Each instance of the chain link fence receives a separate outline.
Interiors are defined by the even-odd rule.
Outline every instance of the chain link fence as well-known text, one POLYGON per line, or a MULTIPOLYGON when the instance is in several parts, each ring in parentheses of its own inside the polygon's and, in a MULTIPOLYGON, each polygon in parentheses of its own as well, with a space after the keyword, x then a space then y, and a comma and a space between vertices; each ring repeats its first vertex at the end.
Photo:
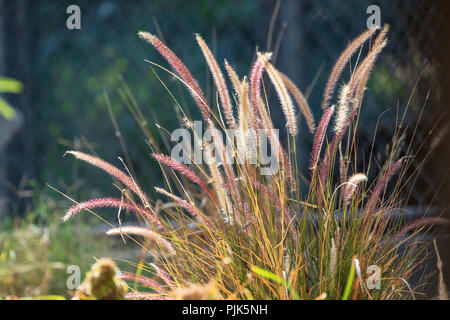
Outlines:
MULTIPOLYGON (((105 103, 105 91, 110 95, 113 111, 117 119, 140 183, 150 186, 160 179, 155 165, 148 156, 149 148, 120 94, 127 85, 141 107, 154 135, 159 137, 156 122, 169 130, 177 127, 172 100, 156 76, 161 77, 185 107, 192 104, 185 94, 167 74, 149 65, 144 59, 162 61, 151 48, 139 40, 136 34, 141 29, 157 33, 179 54, 206 89, 209 100, 214 97, 211 78, 194 39, 194 33, 199 32, 213 48, 219 60, 228 59, 241 75, 248 73, 256 48, 267 49, 267 36, 276 1, 48 1, 1 1, 0 20, 3 38, 0 48, 4 74, 24 80, 26 93, 14 102, 25 114, 25 125, 21 135, 11 144, 7 153, 8 182, 17 187, 25 177, 72 189, 71 193, 84 191, 82 177, 90 177, 88 190, 105 189, 104 176, 62 157, 65 150, 76 148, 98 153, 102 157, 116 163, 116 157, 123 154, 114 132, 105 103), (81 30, 70 30, 66 28, 67 6, 77 3, 81 10, 81 30)), ((437 133, 442 110, 438 99, 440 90, 435 81, 436 65, 432 54, 441 40, 437 31, 443 18, 432 1, 368 1, 364 0, 340 1, 287 0, 282 3, 273 28, 270 49, 276 51, 276 64, 297 82, 308 96, 317 122, 321 114, 320 107, 322 91, 334 62, 350 40, 366 29, 367 7, 374 4, 381 8, 381 23, 390 23, 389 45, 382 54, 370 80, 360 122, 359 138, 363 156, 370 152, 376 123, 380 114, 388 109, 380 121, 373 151, 380 164, 386 156, 387 146, 391 143, 397 111, 409 104, 407 142, 415 135, 412 150, 419 151, 411 169, 421 171, 409 200, 412 205, 422 206, 439 203, 440 199, 435 197, 441 179, 446 171, 445 164, 431 157, 428 165, 423 165, 431 129, 437 133), (420 113, 426 100, 426 112, 420 113), (421 114, 420 126, 414 130, 421 114)), ((304 147, 301 157, 308 158, 312 138, 303 127, 300 139, 304 147)), ((199 119, 197 111, 192 106, 193 117, 199 119)))
MULTIPOLYGON (((442 86, 437 80, 436 75, 439 65, 435 58, 434 53, 442 41, 438 32, 445 16, 437 10, 437 2, 427 1, 363 1, 311 1, 285 2, 284 15, 287 21, 285 42, 281 56, 286 55, 278 62, 300 85, 309 95, 309 101, 315 108, 317 120, 320 116, 319 106, 328 74, 339 55, 352 38, 359 34, 365 28, 368 17, 367 8, 371 5, 379 5, 381 16, 381 24, 388 23, 390 26, 388 46, 384 49, 371 76, 360 116, 359 135, 360 162, 356 165, 363 170, 373 146, 373 152, 378 166, 374 166, 370 173, 372 179, 378 173, 387 158, 398 121, 407 105, 408 109, 404 123, 407 127, 402 155, 418 154, 411 161, 411 167, 408 174, 420 172, 417 179, 408 182, 405 197, 409 197, 409 204, 421 207, 440 204, 446 199, 439 197, 438 186, 448 170, 445 162, 427 154, 434 138, 443 128, 442 115, 445 107, 439 99, 442 86), (293 51, 288 42, 299 38, 301 42, 293 51), (376 129, 376 140, 373 136, 376 129)), ((349 77, 350 68, 344 76, 349 77)))

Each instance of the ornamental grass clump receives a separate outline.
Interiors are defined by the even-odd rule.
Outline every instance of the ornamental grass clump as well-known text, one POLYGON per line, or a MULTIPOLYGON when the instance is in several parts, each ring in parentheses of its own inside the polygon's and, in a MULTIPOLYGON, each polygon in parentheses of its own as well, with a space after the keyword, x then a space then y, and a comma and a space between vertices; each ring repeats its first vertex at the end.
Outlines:
MULTIPOLYGON (((247 76, 239 76, 228 61, 224 62, 227 78, 201 35, 195 36, 217 89, 217 98, 209 102, 197 81, 184 64, 160 39, 147 32, 138 32, 139 37, 155 48, 171 68, 149 62, 179 80, 188 90, 201 113, 204 127, 212 132, 210 140, 197 137, 192 125, 193 119, 183 118, 187 130, 198 138, 204 161, 183 162, 175 156, 155 152, 148 159, 159 163, 164 173, 165 186, 155 186, 159 198, 152 198, 139 185, 139 177, 133 177, 125 166, 121 169, 99 158, 76 151, 67 153, 107 172, 126 190, 119 197, 94 199, 76 204, 66 212, 64 220, 68 220, 83 210, 111 207, 132 212, 137 215, 142 223, 135 227, 116 227, 106 233, 132 240, 153 255, 154 263, 150 266, 140 265, 140 274, 121 274, 121 279, 139 284, 138 289, 126 294, 129 299, 168 299, 181 296, 193 288, 210 288, 214 283, 214 293, 207 296, 228 299, 399 299, 414 296, 408 281, 418 262, 418 250, 400 249, 409 232, 391 212, 405 205, 400 192, 411 156, 399 158, 399 132, 394 133, 392 149, 386 163, 375 180, 368 180, 369 174, 356 166, 358 118, 370 73, 387 41, 388 26, 380 30, 370 29, 352 41, 342 53, 331 72, 324 93, 321 118, 315 119, 307 101, 299 88, 283 73, 271 64, 271 52, 259 52, 247 76), (306 124, 313 142, 309 163, 298 163, 296 148, 298 127, 306 124), (286 123, 287 141, 281 141, 271 118, 273 112, 282 112, 286 123), (259 153, 266 145, 275 156, 276 167, 269 172, 259 153), (269 107, 266 89, 272 85, 278 97, 278 105, 269 107), (351 67, 349 80, 343 78, 345 67, 351 67), (353 55, 359 51, 357 64, 350 63, 353 55), (391 193, 385 192, 389 183, 394 185, 391 193), (230 139, 230 129, 235 131, 234 139, 230 139), (221 137, 224 132, 226 144, 221 137)), ((368 157, 367 169, 373 160, 368 157)), ((414 230, 422 224, 417 221, 414 230)))

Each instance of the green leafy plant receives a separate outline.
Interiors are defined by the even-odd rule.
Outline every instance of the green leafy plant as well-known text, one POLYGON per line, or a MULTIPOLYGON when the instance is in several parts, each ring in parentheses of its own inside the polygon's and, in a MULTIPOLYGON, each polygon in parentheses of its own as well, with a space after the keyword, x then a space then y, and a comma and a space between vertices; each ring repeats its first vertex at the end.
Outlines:
MULTIPOLYGON (((0 77, 0 93, 9 93, 18 94, 23 91, 23 84, 19 81, 11 78, 5 77, 0 77)), ((8 120, 12 120, 15 116, 15 112, 12 106, 10 106, 6 100, 0 97, 0 113, 4 118, 8 120)))

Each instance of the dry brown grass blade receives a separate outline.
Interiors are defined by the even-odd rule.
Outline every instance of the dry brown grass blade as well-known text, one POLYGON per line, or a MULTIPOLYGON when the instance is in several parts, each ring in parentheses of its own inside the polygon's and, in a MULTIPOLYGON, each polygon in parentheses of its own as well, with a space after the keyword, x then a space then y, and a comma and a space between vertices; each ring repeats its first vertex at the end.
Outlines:
POLYGON ((437 266, 439 274, 438 290, 439 294, 439 296, 438 294, 440 300, 449 300, 449 298, 446 286, 444 280, 442 268, 443 266, 442 261, 440 257, 436 242, 436 239, 433 239, 433 242, 436 254, 437 262, 437 266))

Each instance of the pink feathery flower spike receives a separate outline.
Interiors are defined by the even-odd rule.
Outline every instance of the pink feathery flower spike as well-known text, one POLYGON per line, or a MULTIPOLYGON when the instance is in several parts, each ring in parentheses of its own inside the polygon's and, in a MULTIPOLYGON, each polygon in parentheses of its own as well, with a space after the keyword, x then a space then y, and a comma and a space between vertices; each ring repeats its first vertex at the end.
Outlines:
POLYGON ((130 292, 125 294, 125 299, 130 300, 167 300, 168 298, 163 296, 157 295, 152 294, 147 292, 130 292))
POLYGON ((350 202, 357 187, 359 183, 366 181, 367 181, 367 177, 363 174, 359 173, 350 177, 346 183, 346 184, 343 191, 343 201, 344 205, 348 205, 350 202))
POLYGON ((86 154, 82 152, 76 151, 67 151, 66 154, 70 154, 74 156, 78 159, 86 162, 103 170, 118 180, 127 187, 140 197, 145 205, 149 204, 148 198, 138 185, 135 182, 131 177, 116 167, 105 161, 97 157, 86 154))
POLYGON ((137 34, 140 38, 149 43, 161 54, 171 66, 179 75, 187 85, 190 92, 194 100, 200 109, 203 117, 206 121, 211 118, 210 113, 211 112, 206 102, 203 92, 195 78, 192 75, 188 69, 183 63, 175 54, 175 53, 164 44, 155 36, 147 32, 142 31, 137 34))
POLYGON ((135 281, 141 284, 146 287, 154 289, 155 291, 162 292, 166 290, 159 284, 159 283, 154 280, 144 276, 140 275, 136 275, 131 273, 121 272, 118 276, 121 280, 130 281, 135 281))
POLYGON ((140 227, 134 226, 124 226, 117 228, 112 228, 105 233, 108 235, 120 235, 124 234, 129 235, 137 235, 151 240, 155 242, 163 248, 168 252, 170 256, 175 256, 176 254, 175 250, 169 242, 159 234, 148 229, 140 227))
MULTIPOLYGON (((253 66, 251 70, 250 81, 251 85, 250 90, 250 98, 253 111, 255 115, 260 115, 261 119, 265 119, 263 108, 261 97, 261 82, 262 74, 264 70, 266 64, 270 59, 272 55, 271 53, 258 53, 258 57, 253 66)), ((269 131, 268 139, 274 149, 280 152, 282 159, 284 165, 288 175, 292 187, 295 187, 295 184, 292 167, 288 158, 287 155, 277 139, 277 137, 272 137, 272 129, 270 125, 265 121, 265 129, 269 131)))
POLYGON ((401 158, 390 168, 378 182, 375 187, 370 198, 369 198, 367 206, 367 210, 368 214, 373 214, 376 207, 380 199, 380 195, 385 189, 387 185, 390 180, 397 172, 400 168, 401 167, 403 158, 401 158))
POLYGON ((217 205, 214 197, 209 190, 206 185, 197 175, 194 171, 185 165, 170 157, 166 156, 162 154, 152 154, 152 157, 158 161, 158 162, 162 163, 176 171, 185 176, 194 183, 201 187, 209 196, 213 202, 217 205))
POLYGON ((328 125, 332 115, 334 111, 334 105, 325 111, 320 122, 318 126, 314 137, 310 167, 311 171, 316 169, 323 143, 328 125))
POLYGON ((445 218, 439 217, 426 217, 411 222, 404 226, 399 232, 394 235, 394 239, 397 239, 403 236, 408 232, 415 229, 420 227, 431 226, 435 225, 450 226, 450 220, 445 218))
POLYGON ((145 219, 153 223, 157 224, 162 225, 162 223, 152 210, 126 200, 122 200, 117 198, 100 198, 98 199, 94 199, 84 202, 79 203, 73 206, 68 210, 63 218, 64 223, 65 222, 72 217, 83 210, 87 209, 91 209, 103 207, 107 207, 122 208, 133 212, 140 215, 145 219))
POLYGON ((353 40, 347 47, 338 59, 335 64, 330 74, 325 90, 323 98, 322 107, 323 111, 324 110, 328 109, 328 104, 331 97, 334 91, 335 86, 343 71, 345 66, 350 59, 359 47, 371 37, 377 29, 368 29, 368 30, 353 40))
POLYGON ((164 281, 164 283, 168 285, 171 289, 174 289, 175 287, 174 282, 171 280, 169 275, 162 269, 156 265, 152 263, 151 265, 155 270, 157 275, 160 279, 164 281))
POLYGON ((218 64, 212 53, 200 35, 196 33, 196 39, 203 53, 211 72, 218 91, 225 115, 228 127, 234 129, 236 125, 236 122, 234 117, 230 98, 228 92, 226 82, 218 64))
POLYGON ((260 102, 261 80, 262 76, 266 62, 271 58, 272 53, 266 53, 264 54, 258 54, 258 57, 251 70, 250 79, 251 86, 250 91, 250 95, 251 103, 253 110, 254 114, 257 115, 260 113, 260 102))
POLYGON ((212 231, 217 234, 217 230, 216 229, 206 216, 203 215, 196 207, 185 200, 161 188, 155 187, 155 190, 159 193, 164 195, 170 198, 176 202, 176 203, 198 219, 202 224, 212 231))
POLYGON ((320 164, 319 174, 322 180, 322 185, 324 185, 324 182, 328 173, 329 168, 331 164, 332 155, 345 135, 345 133, 356 113, 357 109, 353 109, 353 111, 348 115, 344 125, 340 131, 336 133, 331 142, 330 146, 325 150, 325 154, 322 161, 321 166, 320 164))

